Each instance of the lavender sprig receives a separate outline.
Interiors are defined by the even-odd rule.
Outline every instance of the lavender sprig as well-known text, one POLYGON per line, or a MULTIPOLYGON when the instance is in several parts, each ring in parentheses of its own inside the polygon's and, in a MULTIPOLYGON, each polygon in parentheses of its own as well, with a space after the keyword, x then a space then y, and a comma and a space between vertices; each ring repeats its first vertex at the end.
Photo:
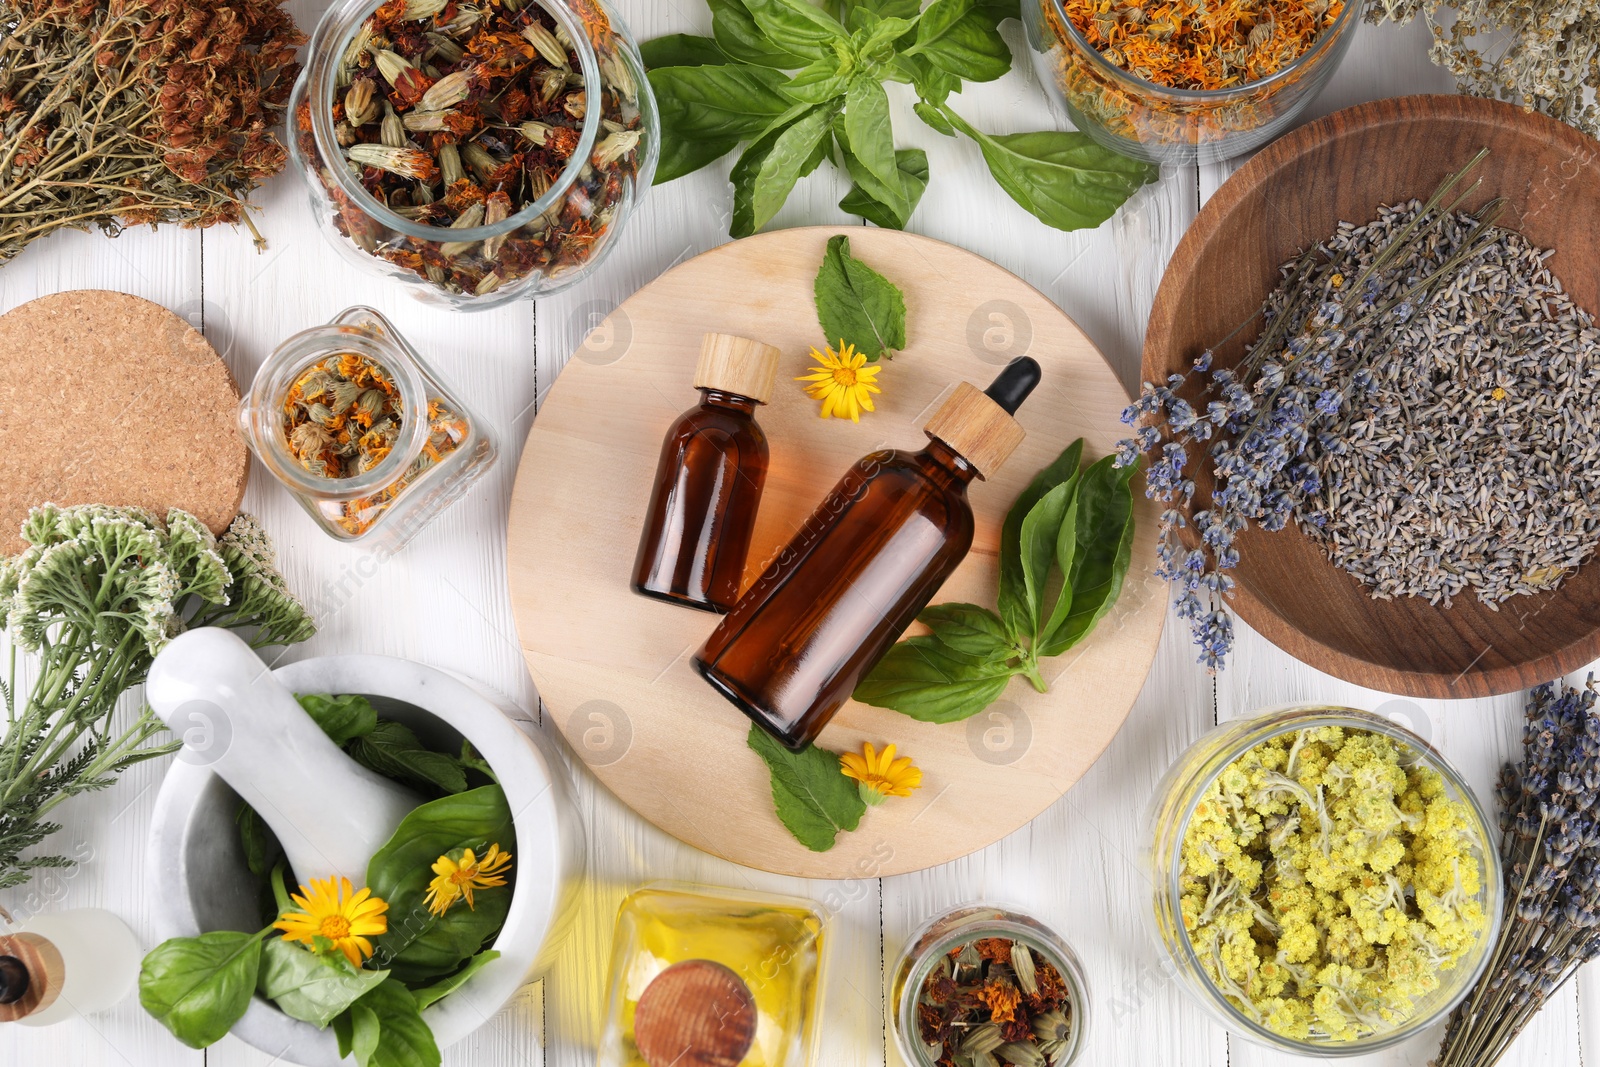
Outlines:
MULTIPOLYGON (((1436 268, 1418 276, 1416 251, 1477 188, 1476 182, 1444 207, 1446 199, 1487 154, 1487 148, 1436 190, 1381 250, 1366 258, 1325 243, 1282 268, 1283 282, 1261 309, 1262 332, 1235 368, 1215 366, 1214 348, 1201 353, 1188 374, 1171 374, 1164 383, 1145 383, 1140 396, 1121 416, 1135 433, 1119 444, 1119 467, 1148 455, 1146 496, 1164 503, 1158 540, 1159 576, 1175 584, 1177 615, 1189 622, 1201 663, 1214 672, 1222 667, 1233 643, 1233 623, 1221 604, 1236 588, 1230 572, 1240 564, 1237 536, 1252 526, 1269 532, 1282 530, 1323 487, 1314 456, 1343 454, 1340 432, 1354 407, 1378 388, 1373 363, 1389 351, 1380 341, 1387 324, 1403 324, 1490 242, 1502 205, 1496 200, 1477 214, 1467 238, 1436 268), (1208 509, 1194 510, 1196 487, 1190 466, 1202 457, 1210 458, 1215 485, 1208 509)), ((1304 521, 1325 522, 1307 508, 1304 521)))
POLYGON ((1593 674, 1582 689, 1551 683, 1534 688, 1527 706, 1522 763, 1504 766, 1497 787, 1506 885, 1503 928, 1482 978, 1450 1018, 1434 1067, 1492 1067, 1546 1002, 1586 962, 1600 955, 1600 806, 1600 718, 1593 674))

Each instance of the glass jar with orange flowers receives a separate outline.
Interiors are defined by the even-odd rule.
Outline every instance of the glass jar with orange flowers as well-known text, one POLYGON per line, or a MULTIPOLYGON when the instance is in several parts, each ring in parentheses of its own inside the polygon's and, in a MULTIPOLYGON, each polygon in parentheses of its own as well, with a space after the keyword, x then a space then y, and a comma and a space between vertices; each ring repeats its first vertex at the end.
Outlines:
POLYGON ((324 326, 304 331, 281 344, 263 365, 241 407, 241 427, 248 445, 325 532, 344 542, 376 537, 391 550, 398 550, 428 522, 467 491, 499 454, 496 437, 377 310, 354 306, 324 326))
POLYGON ((659 119, 637 46, 606 0, 497 0, 475 4, 453 0, 342 0, 329 8, 311 39, 307 61, 290 100, 292 157, 306 178, 314 214, 335 246, 351 263, 411 284, 423 300, 471 310, 565 289, 590 273, 615 244, 634 206, 650 188, 659 146, 659 119))
POLYGON ((1356 0, 1262 0, 1258 2, 1190 0, 1026 0, 1022 19, 1040 76, 1060 91, 1073 124, 1107 147, 1132 157, 1158 163, 1211 163, 1253 151, 1283 133, 1326 84, 1347 51, 1364 5, 1356 0))

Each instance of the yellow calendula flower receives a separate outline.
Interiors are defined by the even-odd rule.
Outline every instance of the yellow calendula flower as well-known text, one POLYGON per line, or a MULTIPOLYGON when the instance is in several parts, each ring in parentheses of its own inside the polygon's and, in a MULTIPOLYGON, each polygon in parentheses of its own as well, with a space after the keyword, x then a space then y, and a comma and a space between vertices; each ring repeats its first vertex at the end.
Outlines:
POLYGON ((895 758, 896 745, 888 744, 880 755, 871 743, 865 743, 861 753, 846 753, 841 756, 841 772, 859 783, 860 796, 867 804, 876 806, 889 796, 903 797, 908 796, 922 785, 922 772, 909 757, 895 758))
POLYGON ((341 877, 312 881, 309 886, 301 885, 299 894, 290 896, 299 911, 285 911, 274 925, 286 941, 299 942, 315 949, 317 938, 325 938, 337 950, 343 953, 353 966, 359 967, 373 951, 369 938, 386 933, 388 904, 366 888, 356 891, 349 879, 341 877))
POLYGON ((475 908, 473 894, 475 890, 504 886, 507 880, 501 876, 511 863, 511 854, 503 852, 493 843, 480 859, 471 848, 441 856, 432 866, 435 877, 431 880, 425 902, 432 913, 441 916, 459 899, 465 899, 469 909, 475 908))
POLYGON ((814 373, 798 377, 794 380, 812 383, 805 387, 809 395, 822 401, 821 417, 849 418, 854 422, 859 422, 861 412, 875 410, 870 394, 882 392, 874 382, 881 368, 866 365, 866 356, 841 340, 837 354, 831 347, 823 353, 812 348, 811 355, 817 365, 812 368, 814 373))

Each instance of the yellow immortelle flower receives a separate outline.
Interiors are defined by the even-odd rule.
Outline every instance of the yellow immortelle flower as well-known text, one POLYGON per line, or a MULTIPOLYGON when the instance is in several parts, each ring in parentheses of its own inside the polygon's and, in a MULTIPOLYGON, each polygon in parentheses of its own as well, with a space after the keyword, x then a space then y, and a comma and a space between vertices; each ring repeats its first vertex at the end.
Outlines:
POLYGON ((865 743, 861 753, 846 753, 841 756, 841 773, 858 781, 861 798, 868 804, 876 806, 889 796, 903 797, 908 796, 922 785, 922 771, 914 766, 911 757, 895 758, 896 746, 890 743, 880 755, 871 743, 865 743))
POLYGON ((499 876, 511 863, 511 854, 500 851, 498 844, 492 844, 480 860, 471 848, 441 856, 431 867, 436 876, 430 883, 425 902, 433 914, 441 916, 459 899, 464 898, 470 910, 475 908, 473 897, 474 890, 506 885, 505 878, 499 876))
POLYGON ((299 911, 285 911, 273 927, 281 931, 284 940, 303 943, 315 950, 317 937, 326 939, 357 968, 372 954, 372 945, 368 938, 386 933, 388 904, 366 888, 356 891, 349 879, 341 877, 312 881, 309 887, 301 885, 299 895, 290 895, 299 911))
POLYGON ((866 356, 841 340, 837 354, 831 346, 824 353, 812 348, 811 355, 817 364, 812 368, 814 373, 794 379, 812 383, 805 387, 809 395, 822 401, 821 418, 848 418, 858 423, 862 411, 875 411, 870 394, 882 392, 874 382, 881 368, 866 365, 866 356))

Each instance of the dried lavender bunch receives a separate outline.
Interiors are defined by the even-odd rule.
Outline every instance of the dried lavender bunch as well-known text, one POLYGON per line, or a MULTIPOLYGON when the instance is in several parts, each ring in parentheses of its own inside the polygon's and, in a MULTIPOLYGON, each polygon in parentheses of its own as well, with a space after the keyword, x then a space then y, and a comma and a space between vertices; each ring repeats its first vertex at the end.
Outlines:
POLYGON ((1434 1067, 1489 1067, 1497 1062, 1535 1014, 1584 963, 1600 955, 1600 809, 1595 808, 1600 786, 1600 719, 1592 674, 1583 690, 1550 682, 1533 690, 1526 710, 1523 762, 1504 767, 1497 787, 1506 889, 1502 931, 1483 976, 1451 1017, 1434 1067))
POLYGON ((1593 95, 1600 87, 1600 6, 1592 0, 1453 0, 1448 5, 1442 0, 1374 0, 1365 13, 1368 21, 1407 23, 1422 14, 1433 32, 1432 61, 1455 74, 1460 92, 1521 104, 1600 137, 1600 107, 1593 95), (1448 30, 1441 25, 1440 12, 1447 8, 1456 16, 1448 30))
POLYGON ((1140 397, 1122 413, 1124 423, 1138 429, 1119 446, 1118 466, 1125 466, 1148 454, 1147 496, 1166 504, 1161 520, 1158 575, 1175 583, 1178 615, 1189 622, 1201 663, 1214 672, 1223 665, 1233 642, 1232 622, 1221 604, 1236 584, 1228 572, 1239 564, 1236 536, 1253 526, 1268 532, 1280 530, 1322 489, 1316 456, 1339 453, 1343 445, 1337 433, 1352 403, 1369 397, 1376 387, 1373 368, 1391 351, 1383 338, 1392 325, 1405 323, 1491 241, 1501 205, 1495 201, 1480 211, 1463 240, 1436 257, 1428 254, 1443 223, 1478 186, 1455 192, 1488 153, 1484 151, 1440 186, 1382 248, 1337 247, 1331 239, 1283 267, 1284 281, 1259 312, 1264 329, 1236 367, 1217 367, 1212 349, 1201 353, 1190 374, 1172 374, 1165 383, 1145 383, 1140 397), (1201 456, 1210 456, 1215 484, 1209 507, 1195 510, 1196 483, 1186 468, 1201 456))
POLYGON ((62 227, 88 229, 92 224, 113 237, 126 226, 167 222, 202 227, 221 222, 250 224, 245 200, 262 180, 281 170, 287 154, 274 133, 296 72, 294 52, 304 39, 277 0, 234 0, 217 6, 189 0, 0 0, 0 265, 10 260, 32 241, 62 227))

